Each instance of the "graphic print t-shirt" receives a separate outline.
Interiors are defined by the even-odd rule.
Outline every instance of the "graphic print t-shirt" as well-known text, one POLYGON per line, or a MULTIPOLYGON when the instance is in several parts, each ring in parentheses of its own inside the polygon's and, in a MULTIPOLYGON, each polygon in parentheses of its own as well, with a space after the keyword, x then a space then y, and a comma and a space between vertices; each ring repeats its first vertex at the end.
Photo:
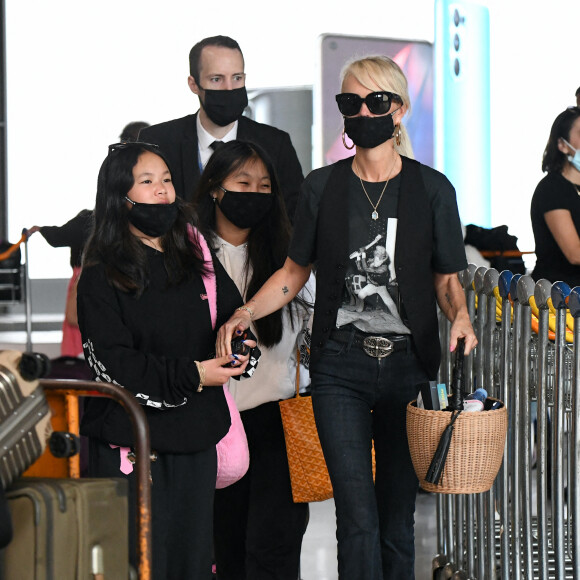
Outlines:
MULTIPOLYGON (((347 184, 333 198, 334 203, 347 206, 339 212, 347 211, 349 228, 346 232, 337 232, 337 236, 347 236, 349 252, 345 255, 347 270, 342 292, 341 307, 337 314, 336 327, 352 324, 365 332, 374 334, 405 333, 411 332, 405 325, 405 310, 400 296, 395 267, 395 242, 398 224, 398 201, 401 194, 401 174, 391 179, 377 208, 378 220, 372 220, 373 207, 378 202, 384 183, 363 183, 373 204, 367 198, 357 176, 351 170, 347 184)), ((432 242, 432 271, 443 274, 459 272, 467 267, 465 249, 453 186, 442 173, 421 164, 419 168, 432 214, 433 233, 432 242)), ((334 166, 326 166, 312 171, 304 181, 295 221, 294 234, 287 255, 300 266, 317 265, 317 243, 320 203, 334 166)))
POLYGON ((397 210, 400 181, 400 174, 390 180, 384 194, 380 197, 386 182, 374 183, 363 181, 370 203, 359 180, 353 176, 355 182, 350 189, 349 201, 349 252, 343 291, 342 304, 338 311, 336 323, 338 327, 350 324, 367 333, 384 333, 404 334, 411 333, 401 318, 399 293, 395 270, 395 245, 397 225, 397 210), (371 219, 376 205, 377 219, 371 219))

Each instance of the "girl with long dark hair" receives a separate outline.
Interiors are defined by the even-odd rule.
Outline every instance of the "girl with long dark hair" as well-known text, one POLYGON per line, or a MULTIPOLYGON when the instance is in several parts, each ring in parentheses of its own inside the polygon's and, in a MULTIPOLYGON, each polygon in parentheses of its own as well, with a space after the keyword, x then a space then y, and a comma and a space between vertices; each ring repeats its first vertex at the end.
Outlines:
MULTIPOLYGON (((213 357, 215 337, 211 306, 216 305, 218 325, 242 302, 238 290, 217 261, 204 261, 202 237, 191 228, 194 218, 188 206, 176 197, 166 159, 156 146, 140 143, 111 145, 99 172, 94 217, 94 230, 87 247, 78 289, 78 312, 84 352, 96 380, 117 383, 134 394, 143 406, 148 420, 152 452, 152 515, 153 577, 157 579, 211 578, 213 501, 217 470, 216 444, 229 431, 230 417, 222 385, 246 369, 247 357, 213 357), (214 277, 218 295, 212 297, 203 282, 214 277)), ((130 460, 134 441, 125 411, 114 401, 89 398, 83 415, 81 432, 90 438, 89 474, 97 477, 125 477, 129 480, 130 552, 133 562, 135 553, 134 512, 136 484, 130 460)))
MULTIPOLYGON (((286 451, 278 402, 295 394, 297 340, 310 314, 308 299, 314 299, 311 285, 302 296, 287 307, 258 320, 252 328, 257 337, 261 351, 260 365, 250 379, 240 383, 230 382, 230 387, 244 423, 250 452, 249 472, 238 482, 215 493, 215 549, 217 576, 220 580, 236 579, 259 580, 272 578, 294 580, 298 577, 302 538, 307 524, 308 510, 307 504, 294 504, 292 497, 286 451)), ((243 297, 252 296, 284 262, 290 240, 290 226, 274 168, 266 153, 255 144, 239 141, 232 141, 220 146, 210 159, 202 175, 194 201, 201 229, 243 297)))

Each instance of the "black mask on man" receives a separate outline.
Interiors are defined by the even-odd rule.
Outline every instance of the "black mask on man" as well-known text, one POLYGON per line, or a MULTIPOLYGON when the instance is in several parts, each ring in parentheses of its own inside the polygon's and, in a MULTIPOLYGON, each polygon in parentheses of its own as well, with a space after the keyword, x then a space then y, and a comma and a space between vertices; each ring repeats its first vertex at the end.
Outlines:
POLYGON ((204 98, 202 102, 203 107, 210 120, 218 126, 226 126, 240 118, 248 104, 247 92, 245 86, 240 88, 231 90, 204 90, 204 98))
POLYGON ((222 199, 218 204, 219 208, 227 219, 238 228, 243 229, 251 228, 255 226, 268 214, 271 209, 273 201, 273 194, 254 192, 242 192, 230 191, 220 187, 224 192, 222 199))
POLYGON ((361 116, 344 118, 344 125, 345 131, 348 136, 356 146, 364 148, 374 148, 393 137, 394 129, 394 121, 393 123, 392 113, 383 116, 373 117, 361 116))
POLYGON ((150 204, 135 202, 125 197, 133 206, 129 212, 128 217, 129 221, 133 226, 146 235, 154 238, 162 236, 168 232, 173 226, 177 218, 178 212, 178 208, 176 203, 166 204, 150 204))

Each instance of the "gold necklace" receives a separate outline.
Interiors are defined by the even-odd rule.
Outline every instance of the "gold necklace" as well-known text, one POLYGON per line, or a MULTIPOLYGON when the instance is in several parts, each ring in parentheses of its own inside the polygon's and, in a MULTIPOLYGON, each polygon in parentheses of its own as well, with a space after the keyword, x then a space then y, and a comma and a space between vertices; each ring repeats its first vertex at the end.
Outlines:
POLYGON ((395 154, 395 160, 382 191, 376 204, 373 204, 364 185, 358 165, 356 159, 356 155, 354 158, 354 162, 356 170, 356 173, 359 178, 362 188, 369 202, 373 208, 373 212, 371 214, 371 218, 376 221, 379 217, 377 209, 382 199, 383 195, 390 180, 391 175, 397 161, 397 158, 395 154))

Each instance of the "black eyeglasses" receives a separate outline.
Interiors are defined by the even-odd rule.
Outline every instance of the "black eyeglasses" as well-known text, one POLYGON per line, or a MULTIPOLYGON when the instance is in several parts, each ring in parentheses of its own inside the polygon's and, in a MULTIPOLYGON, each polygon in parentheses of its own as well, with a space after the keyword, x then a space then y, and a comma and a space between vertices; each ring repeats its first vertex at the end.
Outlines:
POLYGON ((380 91, 378 92, 372 92, 363 98, 356 94, 352 93, 342 93, 335 96, 340 113, 345 116, 353 116, 358 114, 364 102, 371 113, 377 115, 387 114, 390 109, 392 101, 403 103, 401 97, 394 93, 386 91, 380 91))
POLYGON ((122 150, 134 146, 145 146, 152 147, 159 150, 159 145, 150 143, 137 141, 128 141, 109 145, 108 148, 108 155, 116 151, 122 150))

